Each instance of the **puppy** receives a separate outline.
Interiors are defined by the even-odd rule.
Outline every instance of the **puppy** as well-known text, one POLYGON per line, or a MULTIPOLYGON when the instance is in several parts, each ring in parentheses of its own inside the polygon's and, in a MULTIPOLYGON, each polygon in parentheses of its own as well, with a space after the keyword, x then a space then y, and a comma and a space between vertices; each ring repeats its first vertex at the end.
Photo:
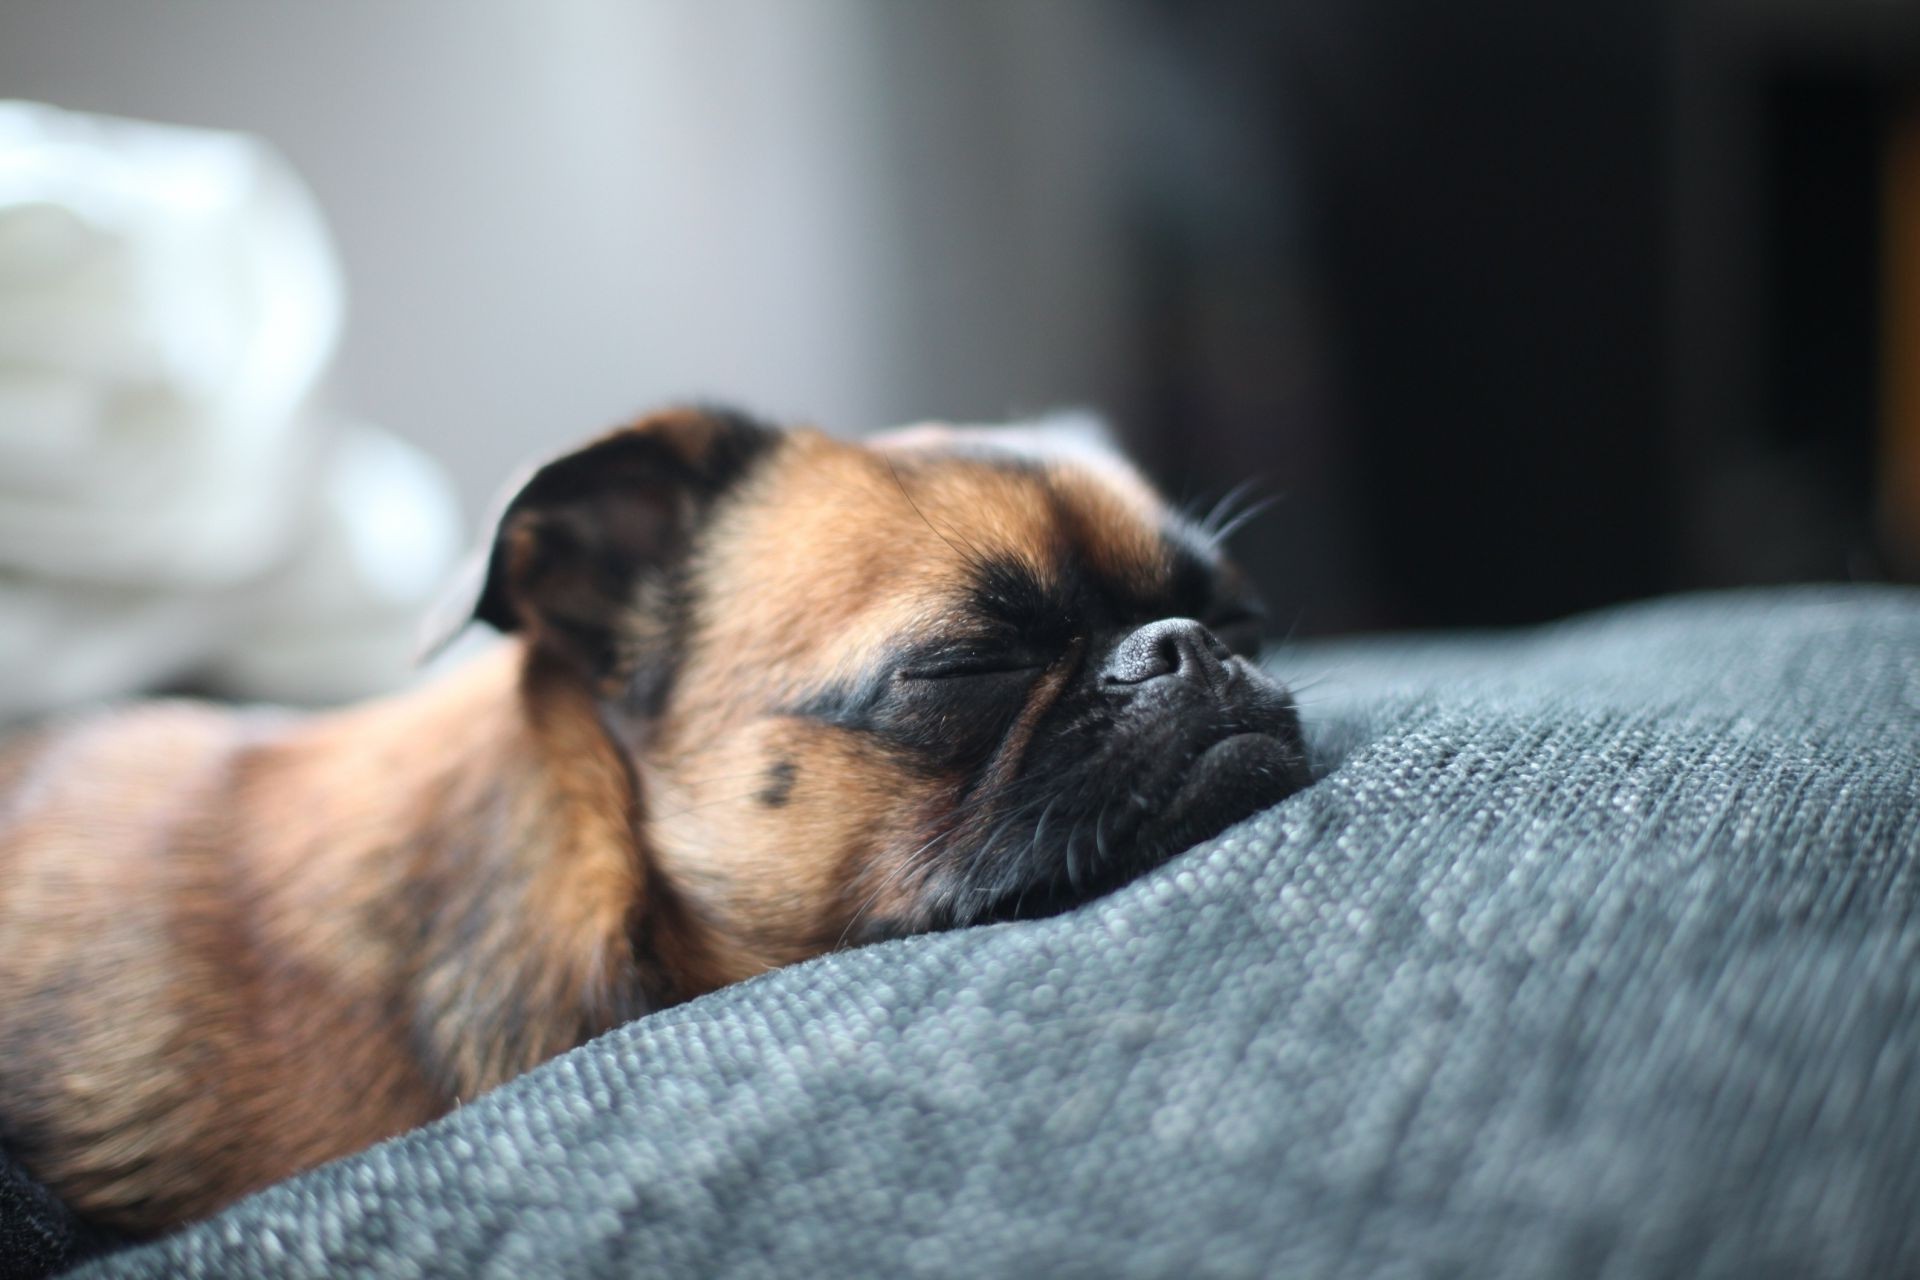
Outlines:
POLYGON ((1115 457, 991 431, 919 428, 859 446, 718 411, 676 409, 545 465, 506 505, 477 580, 471 614, 512 639, 443 681, 384 701, 304 718, 175 702, 110 711, 15 738, 0 752, 0 1138, 61 1197, 91 1219, 139 1235, 204 1215, 251 1190, 418 1125, 625 1020, 846 944, 1058 910, 1118 884, 1304 785, 1300 727, 1289 695, 1249 662, 1257 618, 1240 575, 1115 457))

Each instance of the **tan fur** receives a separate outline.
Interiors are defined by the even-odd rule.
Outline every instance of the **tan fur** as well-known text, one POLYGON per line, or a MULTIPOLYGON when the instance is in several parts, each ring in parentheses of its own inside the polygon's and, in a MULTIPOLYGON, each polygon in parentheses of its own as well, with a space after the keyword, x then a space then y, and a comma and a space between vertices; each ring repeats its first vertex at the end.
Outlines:
MULTIPOLYGON (((784 940, 761 953, 769 963, 789 963, 844 935, 856 915, 882 905, 900 854, 952 833, 944 820, 952 802, 863 745, 807 724, 767 727, 763 709, 798 691, 852 677, 901 636, 938 631, 966 579, 968 554, 1015 556, 1046 577, 1071 539, 1125 576, 1152 583, 1165 573, 1149 519, 1160 514, 1142 485, 1137 494, 1066 466, 1037 475, 945 455, 928 467, 918 447, 887 454, 800 431, 787 447, 786 465, 768 470, 722 517, 701 567, 703 579, 729 583, 730 592, 703 613, 658 746, 658 755, 674 762, 671 773, 649 773, 650 840, 661 865, 741 936, 784 940), (770 752, 765 735, 781 730, 798 735, 790 748, 809 762, 792 802, 773 818, 745 803, 770 752), (794 850, 842 849, 832 868, 794 850), (740 598, 754 601, 751 611, 729 607, 740 598)), ((1029 711, 1037 713, 1050 693, 1042 689, 1029 711)))
POLYGON ((622 771, 583 698, 561 686, 523 698, 516 687, 542 680, 516 644, 426 694, 309 721, 268 723, 188 705, 154 705, 54 733, 37 770, 18 785, 0 845, 0 1096, 9 1129, 38 1172, 80 1209, 136 1231, 198 1215, 251 1188, 418 1124, 613 1023, 629 957, 622 928, 641 881, 622 771))
MULTIPOLYGON (((210 1212, 240 1194, 419 1124, 633 1015, 835 947, 861 914, 910 891, 899 875, 914 847, 952 832, 953 796, 855 736, 768 712, 805 690, 857 676, 886 644, 942 626, 975 552, 1017 557, 1045 576, 1066 542, 1145 582, 1163 572, 1151 526, 1159 513, 1146 489, 1060 466, 1042 476, 928 454, 923 446, 863 449, 803 431, 716 508, 689 569, 698 596, 666 707, 640 728, 605 723, 590 682, 534 642, 514 640, 446 681, 397 698, 306 719, 165 703, 97 715, 0 746, 0 1123, 33 1170, 79 1210, 126 1230, 149 1232, 210 1212), (774 759, 801 761, 792 796, 776 809, 750 800, 774 759)), ((1040 683, 1004 768, 1054 693, 1040 683)), ((709 446, 696 417, 681 425, 694 452, 709 446)), ((629 620, 629 636, 657 629, 650 610, 629 620)))

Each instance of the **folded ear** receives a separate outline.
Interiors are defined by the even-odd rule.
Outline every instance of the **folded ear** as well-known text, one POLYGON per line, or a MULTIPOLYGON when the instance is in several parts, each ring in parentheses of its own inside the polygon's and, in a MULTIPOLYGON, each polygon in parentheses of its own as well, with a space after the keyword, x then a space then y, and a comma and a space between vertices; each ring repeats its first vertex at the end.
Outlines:
POLYGON ((509 492, 447 605, 437 611, 431 653, 476 619, 504 632, 518 632, 576 665, 592 681, 614 683, 646 662, 651 648, 670 642, 679 571, 707 510, 779 439, 779 432, 736 412, 677 408, 659 413, 540 466, 509 492))

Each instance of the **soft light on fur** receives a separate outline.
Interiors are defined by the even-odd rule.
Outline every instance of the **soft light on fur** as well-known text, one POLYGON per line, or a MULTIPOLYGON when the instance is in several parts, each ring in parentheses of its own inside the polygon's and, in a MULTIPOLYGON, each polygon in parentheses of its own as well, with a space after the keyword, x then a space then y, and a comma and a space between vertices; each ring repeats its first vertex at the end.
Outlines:
POLYGON ((383 701, 309 718, 167 702, 96 712, 0 743, 0 1137, 72 1206, 103 1223, 145 1234, 206 1214, 248 1191, 422 1123, 624 1020, 849 942, 1011 915, 1106 888, 1302 783, 1291 700, 1210 634, 1248 620, 1239 577, 1120 463, 1051 456, 989 434, 924 429, 863 447, 714 411, 670 410, 538 470, 510 501, 473 577, 473 613, 512 635, 506 645, 435 685, 383 701))

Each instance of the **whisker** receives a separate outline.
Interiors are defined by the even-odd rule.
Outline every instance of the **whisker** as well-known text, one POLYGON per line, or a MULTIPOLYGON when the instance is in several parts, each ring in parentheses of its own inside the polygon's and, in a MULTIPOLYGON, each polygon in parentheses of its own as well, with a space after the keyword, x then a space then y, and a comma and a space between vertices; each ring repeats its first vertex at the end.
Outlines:
POLYGON ((1247 525, 1270 510, 1281 501, 1279 496, 1273 494, 1249 505, 1208 535, 1208 542, 1215 547, 1224 546, 1234 535, 1247 525))
POLYGON ((980 550, 969 543, 965 550, 932 522, 909 492, 893 459, 885 458, 890 473, 903 498, 922 521, 950 550, 966 564, 978 571, 986 568, 987 558, 980 550))
POLYGON ((1219 498, 1200 519, 1195 522, 1196 527, 1205 539, 1210 542, 1216 541, 1215 532, 1231 515, 1236 505, 1246 500, 1257 488, 1260 482, 1257 478, 1248 478, 1235 485, 1219 498))

